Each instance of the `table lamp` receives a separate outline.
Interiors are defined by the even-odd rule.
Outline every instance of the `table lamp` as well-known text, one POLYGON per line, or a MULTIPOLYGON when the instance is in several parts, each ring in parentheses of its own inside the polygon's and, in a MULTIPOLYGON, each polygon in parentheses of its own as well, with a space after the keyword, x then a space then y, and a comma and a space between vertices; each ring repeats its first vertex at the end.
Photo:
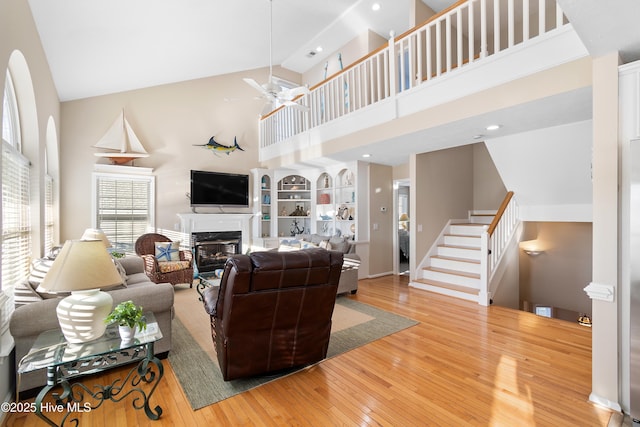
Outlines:
POLYGON ((401 225, 403 229, 408 230, 408 225, 409 217, 407 213, 402 213, 399 218, 400 225, 401 225))
POLYGON ((60 327, 67 341, 71 343, 80 343, 90 341, 100 337, 104 334, 106 327, 104 320, 111 311, 113 302, 112 297, 107 293, 100 291, 101 288, 122 284, 122 280, 102 240, 69 240, 64 245, 38 289, 50 292, 65 292, 70 291, 71 295, 61 300, 56 309, 60 327))
POLYGON ((83 240, 101 240, 106 248, 111 248, 112 245, 105 233, 101 229, 89 228, 84 231, 84 232, 81 238, 83 240))

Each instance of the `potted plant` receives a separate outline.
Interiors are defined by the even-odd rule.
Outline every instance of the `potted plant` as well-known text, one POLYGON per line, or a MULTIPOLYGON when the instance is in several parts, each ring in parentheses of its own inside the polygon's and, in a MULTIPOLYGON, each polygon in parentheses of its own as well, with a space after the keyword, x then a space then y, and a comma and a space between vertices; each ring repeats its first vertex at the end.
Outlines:
POLYGON ((119 332, 122 340, 127 341, 132 340, 135 334, 136 327, 140 330, 146 330, 146 321, 143 315, 143 310, 141 306, 137 306, 130 300, 119 303, 107 317, 105 320, 106 323, 117 323, 119 326, 119 332))

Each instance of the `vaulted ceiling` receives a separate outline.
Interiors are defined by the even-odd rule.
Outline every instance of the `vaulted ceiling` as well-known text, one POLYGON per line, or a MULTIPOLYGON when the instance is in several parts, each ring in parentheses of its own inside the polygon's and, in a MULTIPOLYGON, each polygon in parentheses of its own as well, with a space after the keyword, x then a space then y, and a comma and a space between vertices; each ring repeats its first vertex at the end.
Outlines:
MULTIPOLYGON (((90 2, 82 0, 28 0, 31 8, 59 95, 62 101, 265 67, 269 64, 269 0, 188 0, 177 2, 173 0, 112 0, 108 2, 90 2)), ((273 62, 300 73, 325 60, 328 54, 335 51, 352 39, 370 29, 386 38, 391 30, 399 34, 410 28, 410 11, 415 1, 421 1, 438 13, 456 0, 325 0, 319 1, 273 0, 273 62), (373 2, 380 4, 380 11, 372 11, 373 2), (308 55, 318 47, 323 46, 323 52, 308 55)), ((558 0, 591 54, 596 56, 618 49, 625 63, 640 58, 640 32, 635 21, 640 14, 640 2, 636 0, 616 0, 609 2, 597 0, 558 0)))
MULTIPOLYGON (((188 0, 177 2, 173 0, 112 0, 107 2, 76 0, 28 0, 59 95, 62 101, 265 67, 269 64, 269 0, 188 0)), ((325 0, 319 1, 273 0, 273 62, 300 73, 325 60, 327 54, 335 51, 352 39, 370 29, 386 38, 392 30, 399 34, 410 28, 410 8, 415 0, 325 0), (372 3, 380 4, 380 11, 372 11, 372 3), (310 56, 318 46, 322 46, 324 51, 310 56)), ((454 0, 422 0, 437 12, 451 4, 454 0)))

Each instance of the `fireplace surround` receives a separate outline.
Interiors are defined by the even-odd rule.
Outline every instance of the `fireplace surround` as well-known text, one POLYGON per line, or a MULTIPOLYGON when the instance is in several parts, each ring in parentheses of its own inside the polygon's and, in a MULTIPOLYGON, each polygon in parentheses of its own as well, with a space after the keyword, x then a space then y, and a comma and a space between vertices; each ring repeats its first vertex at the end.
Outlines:
POLYGON ((216 269, 223 268, 226 261, 230 256, 240 253, 242 235, 242 231, 209 231, 205 232, 195 232, 191 234, 192 249, 194 249, 194 260, 200 273, 206 273, 215 271, 216 269))
MULTIPOLYGON (((208 233, 221 233, 220 237, 212 236, 220 240, 224 241, 228 240, 226 232, 240 233, 239 241, 235 249, 237 253, 245 253, 251 246, 251 224, 252 214, 234 214, 182 213, 178 215, 180 222, 180 232, 182 233, 184 241, 191 241, 192 245, 192 249, 195 249, 193 237, 194 234, 201 234, 206 238, 208 233)), ((216 252, 223 252, 227 249, 223 243, 221 250, 217 250, 212 254, 205 255, 209 257, 215 257, 216 252)), ((207 248, 207 252, 213 251, 215 247, 207 248)), ((196 264, 199 269, 201 264, 196 264)))

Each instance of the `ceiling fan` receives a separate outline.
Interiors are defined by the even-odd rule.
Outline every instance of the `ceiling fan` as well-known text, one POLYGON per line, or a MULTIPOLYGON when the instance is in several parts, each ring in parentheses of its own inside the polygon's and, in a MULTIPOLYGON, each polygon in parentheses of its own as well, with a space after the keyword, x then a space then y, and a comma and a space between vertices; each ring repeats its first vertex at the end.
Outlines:
POLYGON ((309 93, 309 89, 304 86, 299 86, 288 88, 278 83, 278 79, 273 77, 272 52, 273 26, 273 13, 272 9, 273 1, 269 0, 270 6, 270 23, 269 46, 269 81, 261 85, 253 79, 249 78, 244 78, 243 80, 262 94, 261 98, 265 99, 266 103, 262 111, 261 115, 265 115, 277 108, 280 105, 290 106, 304 111, 308 111, 308 107, 293 101, 296 97, 309 93))

